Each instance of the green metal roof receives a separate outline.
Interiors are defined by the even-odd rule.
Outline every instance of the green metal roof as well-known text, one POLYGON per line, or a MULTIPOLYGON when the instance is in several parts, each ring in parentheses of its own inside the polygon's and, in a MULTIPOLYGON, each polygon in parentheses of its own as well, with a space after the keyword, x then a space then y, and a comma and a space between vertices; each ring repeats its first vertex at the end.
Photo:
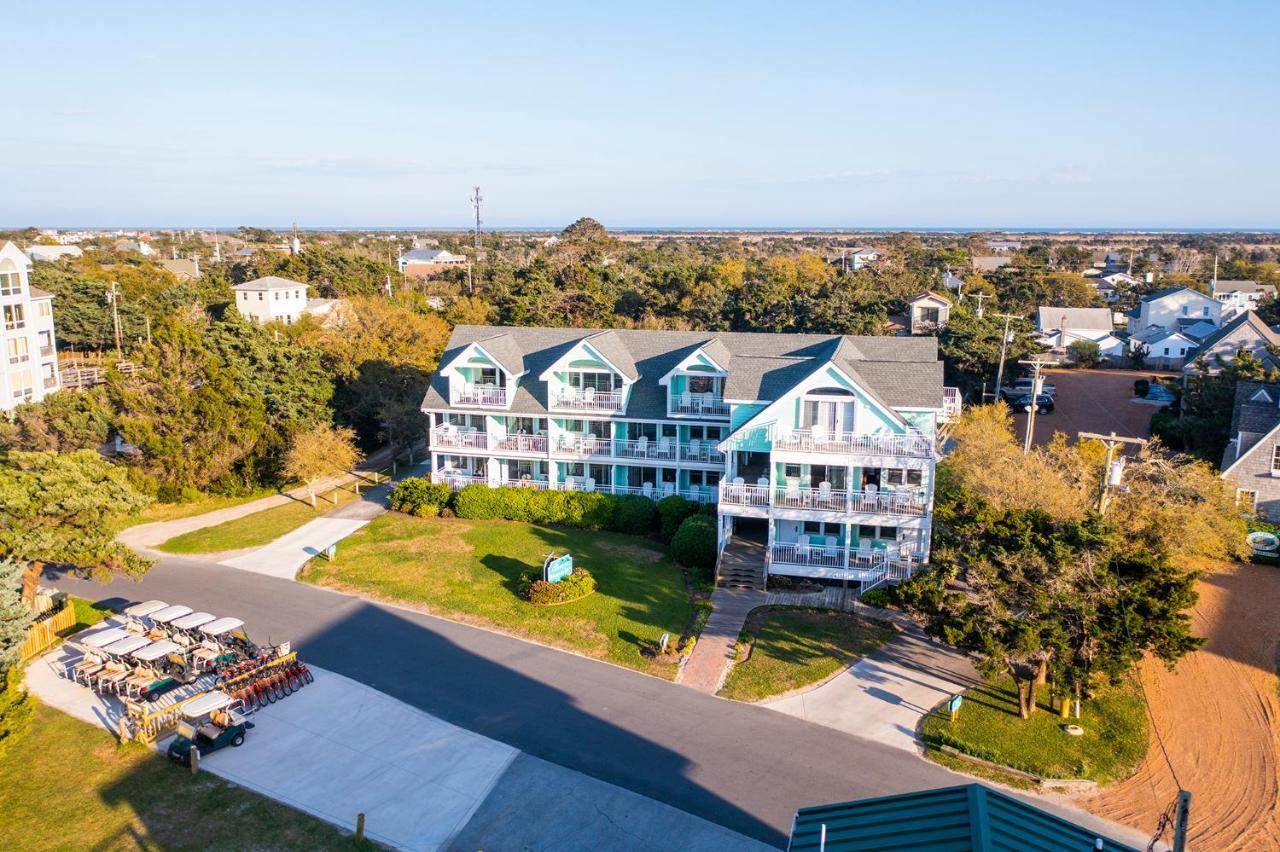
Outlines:
POLYGON ((1009 852, 1090 852, 1099 848, 1112 852, 1137 852, 1134 848, 1100 835, 984 785, 972 784, 800 809, 795 816, 789 851, 819 850, 822 825, 826 825, 826 851, 831 852, 878 850, 927 850, 931 852, 1009 852))

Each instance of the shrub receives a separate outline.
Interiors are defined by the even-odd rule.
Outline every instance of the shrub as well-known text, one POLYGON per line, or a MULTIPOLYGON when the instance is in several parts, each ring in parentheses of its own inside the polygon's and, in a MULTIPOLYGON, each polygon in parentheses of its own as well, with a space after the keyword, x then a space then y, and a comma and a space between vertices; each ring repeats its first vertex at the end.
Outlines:
POLYGON ((1145 398, 1148 395, 1150 387, 1150 382, 1146 379, 1139 379, 1134 381, 1134 392, 1136 396, 1145 398))
POLYGON ((652 500, 642 496, 627 495, 615 497, 611 529, 618 532, 639 535, 646 535, 652 530, 657 510, 652 500))
POLYGON ((648 498, 589 492, 540 490, 522 487, 491 487, 481 484, 472 484, 455 493, 453 509, 458 517, 477 520, 490 519, 504 519, 539 524, 554 524, 593 530, 607 530, 631 533, 645 533, 650 529, 654 510, 648 498))
POLYGON ((671 541, 672 554, 677 561, 690 568, 702 570, 704 576, 709 575, 714 568, 717 555, 717 530, 715 520, 705 515, 698 514, 687 518, 681 524, 671 541))
POLYGON ((532 604, 541 606, 566 603, 580 599, 594 592, 597 586, 595 579, 586 569, 578 567, 568 576, 556 583, 551 583, 542 579, 540 574, 526 573, 521 575, 519 586, 520 595, 532 604))
POLYGON ((1077 340, 1067 346, 1067 352, 1072 361, 1084 368, 1091 368, 1101 362, 1101 350, 1098 343, 1088 340, 1077 340))
POLYGON ((394 487, 389 497, 389 504, 393 510, 421 517, 434 517, 439 515, 444 508, 448 506, 452 498, 452 490, 447 484, 433 483, 423 477, 411 477, 403 480, 394 487))
POLYGON ((15 664, 5 673, 0 675, 0 733, 0 754, 7 746, 21 737, 29 727, 33 711, 33 704, 27 693, 21 686, 22 669, 20 665, 15 664))
POLYGON ((893 601, 893 596, 889 590, 881 587, 875 587, 867 590, 861 594, 860 601, 868 606, 880 608, 887 608, 893 601))
POLYGON ((685 519, 697 513, 699 508, 697 503, 690 501, 678 495, 671 495, 662 499, 657 506, 660 526, 659 530, 661 539, 665 542, 671 542, 685 519))

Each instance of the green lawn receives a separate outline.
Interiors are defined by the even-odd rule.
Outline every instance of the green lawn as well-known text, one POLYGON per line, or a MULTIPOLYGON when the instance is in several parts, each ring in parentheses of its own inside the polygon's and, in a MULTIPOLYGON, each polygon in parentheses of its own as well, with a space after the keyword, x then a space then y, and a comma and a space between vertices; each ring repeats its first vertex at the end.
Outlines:
POLYGON ((519 522, 418 518, 388 512, 340 543, 335 563, 314 560, 302 579, 382 599, 402 602, 423 610, 569 649, 668 678, 675 677, 675 664, 654 662, 640 652, 667 631, 677 641, 693 610, 680 572, 656 543, 629 535, 537 526, 519 522), (517 596, 517 580, 522 571, 539 570, 545 555, 571 551, 576 565, 590 570, 599 584, 595 594, 563 606, 535 607, 517 596))
POLYGON ((969 754, 1043 777, 1059 779, 1089 779, 1106 784, 1129 776, 1147 753, 1148 733, 1144 708, 1136 686, 1130 685, 1102 690, 1096 698, 1082 702, 1082 719, 1062 719, 1045 704, 1027 721, 1018 717, 1017 698, 1012 682, 1007 680, 967 691, 956 723, 951 723, 945 708, 924 718, 920 730, 931 757, 943 743, 969 754), (1062 724, 1078 723, 1086 733, 1073 737, 1061 730, 1062 724))
POLYGON ((887 642, 896 633, 889 624, 845 613, 801 608, 773 608, 768 609, 758 628, 759 615, 755 616, 744 631, 744 638, 754 632, 756 636, 749 657, 732 668, 720 693, 724 697, 742 701, 757 701, 821 681, 887 642))
POLYGON ((195 776, 139 744, 118 745, 110 733, 37 703, 29 731, 0 752, 0 841, 5 849, 150 849, 229 850, 354 849, 357 844, 332 826, 203 772, 195 776))
MULTIPOLYGON (((307 502, 294 501, 212 526, 179 535, 161 544, 157 549, 174 554, 200 554, 263 546, 336 508, 333 502, 322 498, 314 511, 307 502)), ((339 507, 355 499, 354 492, 341 490, 336 492, 339 507)))

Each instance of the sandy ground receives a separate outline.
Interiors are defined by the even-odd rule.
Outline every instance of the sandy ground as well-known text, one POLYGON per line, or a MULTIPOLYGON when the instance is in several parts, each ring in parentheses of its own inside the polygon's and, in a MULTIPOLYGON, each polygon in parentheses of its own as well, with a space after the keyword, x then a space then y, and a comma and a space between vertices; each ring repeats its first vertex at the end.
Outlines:
MULTIPOLYGON (((1280 702, 1277 691, 1277 650, 1280 645, 1280 566, 1219 565, 1200 584, 1201 597, 1194 614, 1196 631, 1209 639, 1202 650, 1181 661, 1173 673, 1158 663, 1147 663, 1141 671, 1155 719, 1177 776, 1192 795, 1189 848, 1196 850, 1280 850, 1280 702)), ((1097 815, 1153 831, 1161 812, 1174 801, 1178 788, 1160 747, 1154 740, 1146 759, 1133 777, 1079 803, 1097 815)))
MULTIPOLYGON (((1105 434, 1114 431, 1117 435, 1148 438, 1150 418, 1161 406, 1133 399, 1133 384, 1135 380, 1164 374, 1148 371, 1112 370, 1045 370, 1046 380, 1056 386, 1055 410, 1052 414, 1036 416, 1034 440, 1036 444, 1046 444, 1057 431, 1064 432, 1074 440, 1078 431, 1090 431, 1105 434)), ((1014 431, 1021 442, 1025 435, 1027 414, 1014 414, 1014 431)))

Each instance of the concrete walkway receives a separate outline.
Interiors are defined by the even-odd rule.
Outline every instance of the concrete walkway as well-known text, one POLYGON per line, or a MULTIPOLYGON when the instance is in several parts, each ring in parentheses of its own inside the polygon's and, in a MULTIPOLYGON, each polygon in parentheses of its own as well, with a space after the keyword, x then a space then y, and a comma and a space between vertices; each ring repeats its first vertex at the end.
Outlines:
POLYGON ((767 598, 766 592, 745 588, 718 587, 712 592, 711 601, 714 608, 689 658, 683 667, 679 679, 680 683, 703 692, 714 694, 719 691, 733 662, 735 645, 750 611, 764 604, 767 598))
MULTIPOLYGON (((456 726, 336 673, 313 667, 314 684, 250 716, 255 725, 242 747, 225 749, 202 760, 201 769, 353 832, 357 814, 364 813, 369 838, 392 848, 417 850, 476 849, 638 850, 670 849, 706 852, 723 849, 764 850, 770 847, 677 809, 607 783, 521 753, 518 749, 456 726)), ((61 649, 29 665, 25 682, 32 693, 47 704, 114 732, 122 706, 116 698, 101 696, 57 676, 51 662, 63 653, 61 649)), ((183 783, 186 774, 175 769, 173 784, 183 783)))
POLYGON ((915 733, 920 718, 951 695, 981 683, 981 679, 962 655, 925 637, 917 627, 910 626, 881 648, 818 687, 762 703, 765 707, 818 724, 905 750, 918 751, 915 733))

